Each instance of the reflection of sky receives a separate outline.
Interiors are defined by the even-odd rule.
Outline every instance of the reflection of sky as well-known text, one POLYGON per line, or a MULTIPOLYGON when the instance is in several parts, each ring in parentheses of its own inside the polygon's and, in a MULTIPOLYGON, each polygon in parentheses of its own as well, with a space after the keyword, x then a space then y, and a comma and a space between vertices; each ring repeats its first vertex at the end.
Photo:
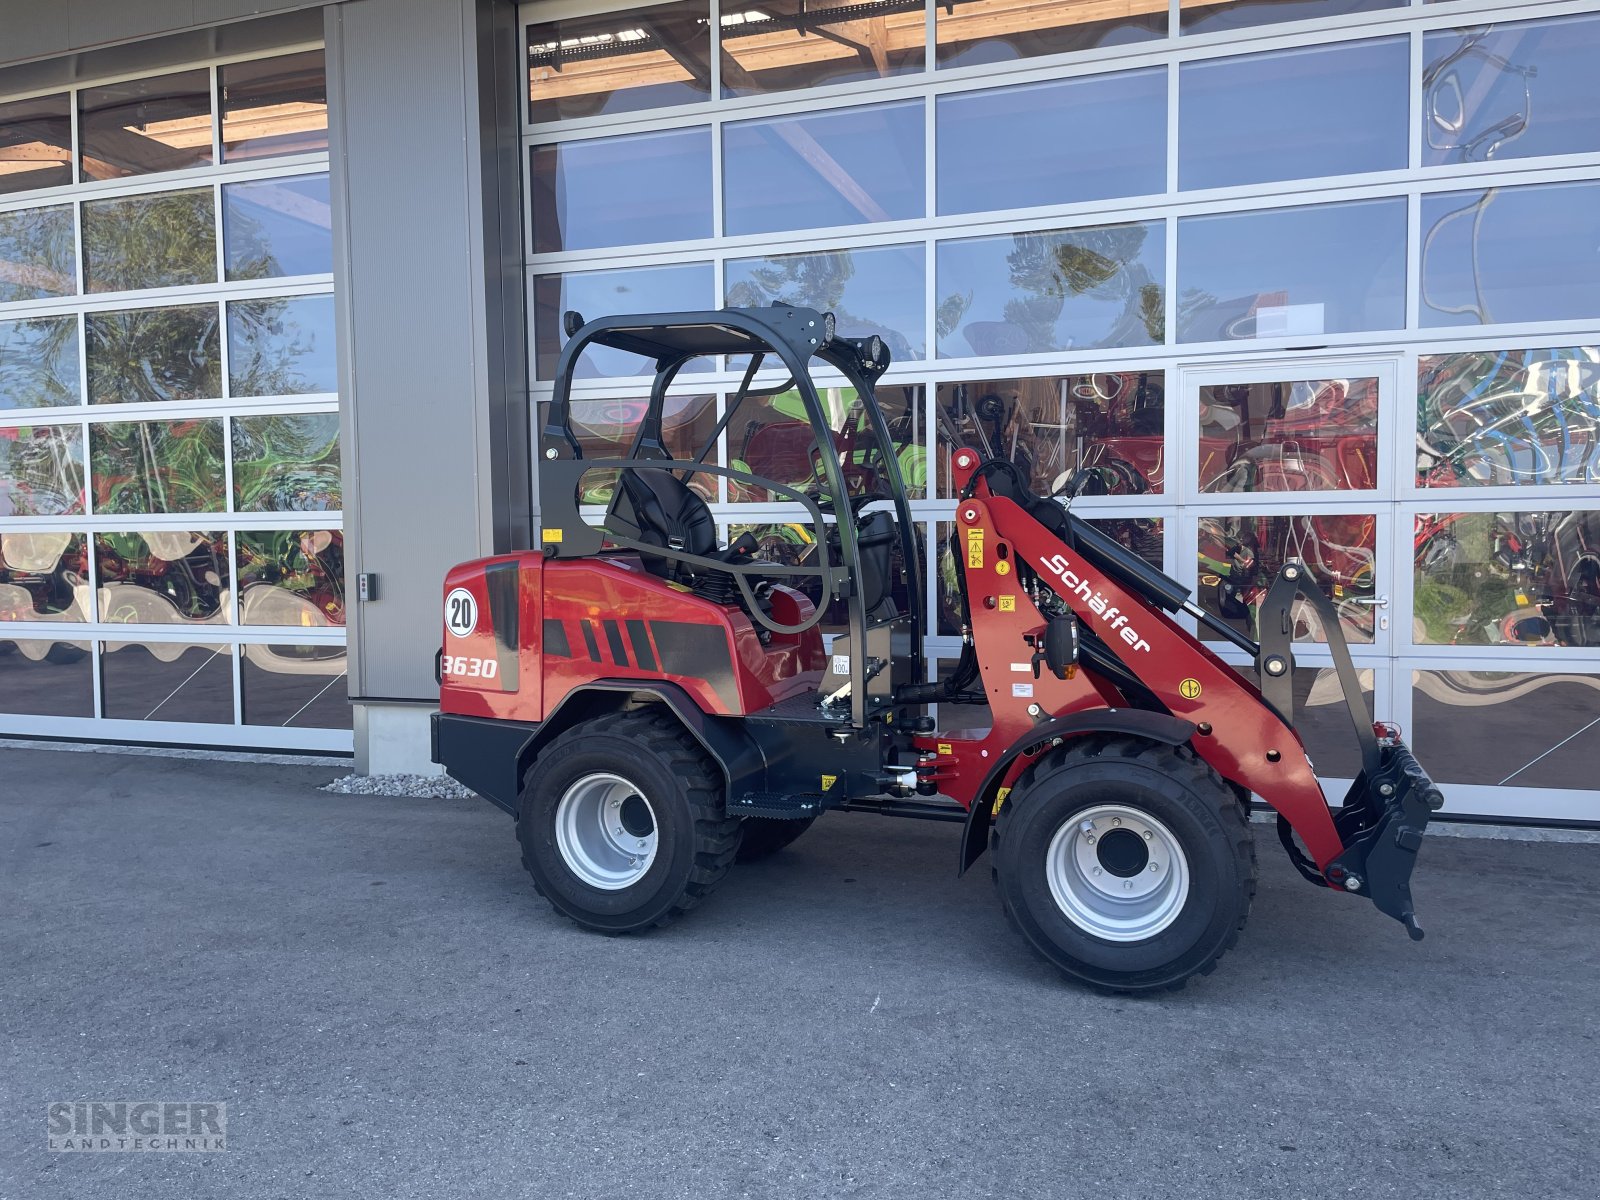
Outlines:
POLYGON ((1600 106, 1595 103, 1595 69, 1600 60, 1600 17, 1584 16, 1575 18, 1510 24, 1487 30, 1477 42, 1459 31, 1442 31, 1424 36, 1424 72, 1433 77, 1423 99, 1423 165, 1484 160, 1491 149, 1495 159, 1600 151, 1600 106), (1524 132, 1494 131, 1497 124, 1526 120, 1524 132), (1537 74, 1529 79, 1508 67, 1535 69, 1537 74), (1489 61, 1498 57, 1509 67, 1489 61))
POLYGON ((332 272, 331 214, 328 175, 317 175, 226 185, 223 189, 223 215, 227 278, 324 274, 332 272))
POLYGON ((937 100, 938 207, 942 214, 1038 206, 1164 192, 1166 174, 1166 70, 1161 68, 944 96, 937 100))
POLYGON ((29 408, 55 404, 74 404, 78 402, 78 339, 75 319, 70 316, 0 322, 0 409, 29 408), (63 325, 70 326, 67 337, 59 337, 63 325), (59 338, 52 350, 53 333, 59 338))
POLYGON ((920 100, 842 111, 822 116, 730 123, 725 126, 724 179, 726 233, 735 235, 916 218, 924 215, 924 162, 923 105, 920 100), (855 188, 866 194, 859 204, 845 194, 855 188))
POLYGON ((1422 326, 1433 326, 1571 319, 1600 316, 1600 181, 1449 193, 1422 198, 1422 326))
POLYGON ((1206 7, 1183 7, 1181 14, 1181 31, 1186 34, 1215 33, 1255 27, 1275 23, 1375 11, 1404 6, 1408 0, 1254 0, 1235 0, 1206 7))
POLYGON ((712 235, 711 136, 708 127, 640 135, 572 141, 551 147, 536 147, 532 153, 533 222, 536 253, 703 238, 712 235))
MULTIPOLYGON (((563 312, 576 309, 587 321, 609 315, 703 310, 715 306, 712 264, 702 262, 656 267, 623 269, 537 277, 535 281, 535 324, 539 379, 553 378, 560 347, 565 340, 561 327, 563 312)), ((575 374, 579 378, 627 376, 653 372, 652 364, 638 356, 605 347, 590 347, 580 359, 575 374)), ((707 369, 691 363, 691 368, 707 369)))
POLYGON ((1301 49, 1183 64, 1180 79, 1181 124, 1179 178, 1182 188, 1228 187, 1267 181, 1396 169, 1406 166, 1409 50, 1405 37, 1380 41, 1301 49))
POLYGON ((838 334, 847 337, 883 336, 895 362, 919 359, 925 356, 923 251, 920 245, 834 251, 815 255, 792 255, 727 261, 724 268, 728 304, 759 306, 778 300, 836 313, 838 334), (765 291, 755 277, 758 271, 787 269, 802 277, 776 295, 765 291), (823 260, 837 258, 841 270, 806 272, 807 260, 823 260))
POLYGON ((1405 200, 1396 198, 1319 206, 1180 219, 1178 234, 1179 340, 1194 342, 1249 335, 1253 325, 1245 321, 1242 333, 1230 333, 1228 326, 1252 310, 1258 296, 1269 295, 1271 306, 1323 304, 1324 332, 1337 333, 1404 327, 1405 200))
POLYGON ((325 295, 241 302, 262 307, 268 312, 272 331, 259 324, 247 326, 238 319, 230 320, 230 361, 233 394, 249 394, 248 373, 259 362, 268 374, 280 366, 286 371, 284 394, 338 392, 333 296, 325 295))

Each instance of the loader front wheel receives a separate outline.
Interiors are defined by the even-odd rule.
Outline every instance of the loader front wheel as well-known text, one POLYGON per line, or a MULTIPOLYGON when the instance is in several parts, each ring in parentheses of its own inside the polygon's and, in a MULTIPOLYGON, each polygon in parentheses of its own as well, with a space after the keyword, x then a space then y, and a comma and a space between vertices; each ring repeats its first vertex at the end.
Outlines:
POLYGON ((739 847, 740 822, 724 813, 721 773, 674 717, 646 710, 605 715, 564 732, 541 753, 525 775, 516 827, 524 863, 540 893, 559 911, 582 926, 610 935, 662 925, 701 902, 724 877, 739 847))
POLYGON ((994 830, 995 880, 1007 913, 1032 946, 1067 975, 1108 991, 1135 992, 1177 988, 1193 975, 1210 973, 1244 926, 1256 887, 1256 863, 1248 819, 1227 784, 1190 749, 1123 737, 1093 737, 1044 756, 1024 773, 1001 811, 994 830))

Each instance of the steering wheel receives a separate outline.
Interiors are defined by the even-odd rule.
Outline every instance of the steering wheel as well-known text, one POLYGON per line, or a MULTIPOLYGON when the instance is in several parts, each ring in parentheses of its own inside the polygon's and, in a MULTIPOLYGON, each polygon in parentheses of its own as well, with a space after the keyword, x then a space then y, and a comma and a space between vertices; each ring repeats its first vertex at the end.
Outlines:
MULTIPOLYGON (((852 516, 859 516, 859 512, 872 502, 887 501, 891 498, 874 492, 848 497, 848 506, 852 516)), ((819 490, 805 493, 823 513, 834 512, 834 504, 832 495, 824 495, 819 490)))

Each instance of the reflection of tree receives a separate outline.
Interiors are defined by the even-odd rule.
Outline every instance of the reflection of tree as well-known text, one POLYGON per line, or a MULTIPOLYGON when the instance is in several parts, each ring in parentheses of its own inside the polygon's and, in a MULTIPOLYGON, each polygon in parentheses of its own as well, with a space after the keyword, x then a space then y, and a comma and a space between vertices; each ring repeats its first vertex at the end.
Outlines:
POLYGON ((85 284, 89 292, 108 292, 217 282, 214 213, 210 189, 161 193, 85 204, 83 210, 85 284))
POLYGON ((749 268, 747 278, 731 285, 727 294, 728 304, 740 307, 760 307, 775 303, 808 307, 835 314, 838 331, 842 336, 866 336, 877 333, 889 347, 893 358, 902 361, 918 356, 902 332, 868 316, 852 313, 844 304, 846 288, 857 272, 854 251, 840 251, 773 257, 749 268))
POLYGON ((316 353, 318 333, 331 332, 331 298, 321 296, 236 301, 229 305, 230 391, 233 396, 291 395, 334 390, 331 381, 316 379, 302 369, 304 360, 316 353), (318 323, 316 310, 327 307, 329 321, 318 323))
POLYGON ((83 511, 83 478, 80 434, 77 426, 45 426, 0 427, 0 516, 49 516, 83 511))
POLYGON ((305 511, 338 509, 341 505, 338 414, 331 413, 235 418, 232 424, 236 508, 240 511, 305 511))
POLYGON ((1132 224, 1061 232, 1021 233, 1013 235, 1013 248, 1007 257, 1011 285, 1021 293, 1005 303, 1005 320, 1025 332, 1027 350, 1035 352, 1068 348, 1057 344, 1057 324, 1069 298, 1090 295, 1103 300, 1122 300, 1123 308, 1111 329, 1097 339, 1097 344, 1115 346, 1163 341, 1164 331, 1163 286, 1151 276, 1140 256, 1150 231, 1146 225, 1132 224))
POLYGON ((218 418, 172 422, 105 423, 91 428, 91 467, 97 513, 137 513, 221 511, 224 507, 224 459, 222 423, 218 418))
POLYGON ((91 403, 145 403, 221 397, 220 341, 217 309, 213 304, 87 314, 86 323, 89 395, 91 403))
POLYGON ((0 409, 32 408, 79 403, 76 319, 69 317, 44 317, 0 323, 0 409))
POLYGON ((0 303, 70 295, 76 290, 74 263, 75 248, 71 207, 66 206, 48 206, 0 212, 0 303))

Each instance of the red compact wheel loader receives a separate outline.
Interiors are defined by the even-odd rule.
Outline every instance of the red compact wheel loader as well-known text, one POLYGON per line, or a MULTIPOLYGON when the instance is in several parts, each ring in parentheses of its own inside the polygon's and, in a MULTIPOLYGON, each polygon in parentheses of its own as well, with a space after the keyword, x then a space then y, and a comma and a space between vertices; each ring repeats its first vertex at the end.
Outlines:
POLYGON ((1168 989, 1209 971, 1240 934, 1256 888, 1251 796, 1276 809, 1279 838, 1298 872, 1314 885, 1369 900, 1420 938, 1408 884, 1429 816, 1443 798, 1392 727, 1371 722, 1335 612, 1297 559, 1285 563, 1258 606, 1259 645, 1191 601, 1189 591, 1070 511, 1070 498, 1035 496, 1012 464, 964 448, 953 452, 955 553, 964 612, 963 655, 947 679, 928 683, 922 554, 891 436, 873 392, 890 359, 881 339, 840 336, 831 313, 780 306, 594 319, 569 313, 538 464, 542 548, 470 561, 445 579, 440 710, 433 723, 434 761, 514 817, 525 865, 552 906, 584 927, 615 934, 657 926, 704 900, 734 862, 778 850, 829 809, 961 822, 960 872, 988 850, 1003 909, 1029 943, 1070 977, 1116 992, 1168 989), (1331 811, 1293 724, 1291 618, 1308 604, 1319 613, 1361 750, 1362 768, 1339 809, 1331 811), (586 458, 572 424, 572 384, 581 355, 598 346, 654 362, 649 399, 626 457, 586 458), (724 431, 749 402, 800 425, 814 474, 799 486, 708 463, 724 431), (667 391, 688 363, 749 359, 719 424, 694 459, 673 459, 661 431, 667 391), (757 491, 801 529, 803 553, 768 562, 748 532, 721 546, 711 509, 688 482, 698 476, 757 491), (1259 687, 1224 662, 1180 622, 1187 617, 1253 657, 1259 687), (609 481, 611 497, 603 516, 579 503, 609 481), (965 729, 959 715, 982 704, 989 718, 965 729))

